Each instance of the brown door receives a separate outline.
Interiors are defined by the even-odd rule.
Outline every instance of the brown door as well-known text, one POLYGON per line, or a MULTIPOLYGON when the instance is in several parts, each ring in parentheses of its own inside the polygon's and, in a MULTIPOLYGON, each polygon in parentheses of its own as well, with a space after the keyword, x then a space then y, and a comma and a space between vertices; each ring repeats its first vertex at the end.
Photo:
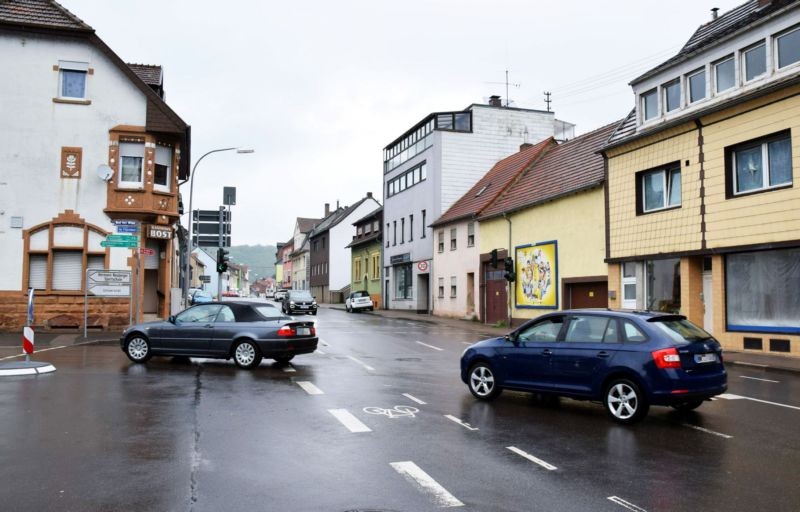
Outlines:
POLYGON ((566 308, 604 308, 608 307, 608 302, 607 281, 583 283, 572 283, 566 285, 566 308))
POLYGON ((491 324, 503 321, 507 321, 508 317, 507 302, 507 282, 503 276, 503 271, 494 269, 488 265, 484 265, 484 271, 486 286, 486 317, 485 322, 491 324))

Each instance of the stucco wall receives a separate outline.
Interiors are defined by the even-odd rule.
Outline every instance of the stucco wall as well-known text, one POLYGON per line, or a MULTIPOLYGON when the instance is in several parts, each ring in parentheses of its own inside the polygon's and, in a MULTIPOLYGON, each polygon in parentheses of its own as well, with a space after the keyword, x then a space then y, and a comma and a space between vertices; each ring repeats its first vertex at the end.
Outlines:
POLYGON ((346 287, 351 281, 351 250, 346 247, 352 240, 357 230, 352 224, 377 209, 380 205, 375 199, 368 199, 362 203, 338 224, 329 231, 330 246, 329 255, 329 286, 331 291, 336 291, 346 287))
POLYGON ((473 281, 472 292, 474 303, 473 313, 479 316, 480 303, 479 298, 479 259, 480 255, 479 246, 479 223, 475 220, 475 243, 471 248, 467 244, 468 220, 439 227, 433 231, 434 248, 432 288, 433 286, 434 314, 439 316, 456 317, 462 318, 468 315, 468 274, 472 273, 474 277, 473 281), (457 247, 455 251, 450 251, 450 231, 453 227, 457 230, 457 247), (438 252, 438 234, 441 230, 444 234, 444 252, 438 252), (456 297, 451 296, 451 278, 456 277, 456 297), (443 278, 444 292, 443 297, 438 297, 439 278, 443 278))

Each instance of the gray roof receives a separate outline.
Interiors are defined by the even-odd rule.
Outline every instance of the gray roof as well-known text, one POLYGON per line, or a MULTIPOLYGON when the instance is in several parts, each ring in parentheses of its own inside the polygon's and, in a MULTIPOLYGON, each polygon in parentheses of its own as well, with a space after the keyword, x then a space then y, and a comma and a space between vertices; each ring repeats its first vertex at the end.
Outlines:
POLYGON ((383 209, 383 206, 380 206, 368 214, 359 219, 352 223, 354 226, 378 214, 382 213, 383 209))
POLYGON ((329 230, 337 225, 341 222, 367 200, 371 199, 375 200, 370 196, 366 196, 350 206, 340 208, 331 213, 328 217, 324 218, 314 229, 309 235, 310 237, 314 237, 323 233, 329 230))

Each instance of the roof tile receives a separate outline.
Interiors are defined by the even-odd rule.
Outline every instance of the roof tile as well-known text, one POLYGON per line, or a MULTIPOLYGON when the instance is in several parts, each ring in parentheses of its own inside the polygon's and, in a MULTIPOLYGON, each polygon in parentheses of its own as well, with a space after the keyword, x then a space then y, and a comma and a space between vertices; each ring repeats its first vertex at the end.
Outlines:
POLYGON ((39 27, 94 32, 91 27, 58 3, 52 0, 0 0, 0 23, 35 27, 39 27))

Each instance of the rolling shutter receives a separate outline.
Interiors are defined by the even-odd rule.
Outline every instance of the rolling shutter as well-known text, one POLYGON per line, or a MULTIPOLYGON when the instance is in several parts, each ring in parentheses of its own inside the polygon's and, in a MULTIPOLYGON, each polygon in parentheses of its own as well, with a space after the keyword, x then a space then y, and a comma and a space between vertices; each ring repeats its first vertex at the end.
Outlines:
POLYGON ((36 289, 46 289, 47 265, 47 255, 32 254, 29 258, 29 278, 28 287, 36 289))
POLYGON ((76 251, 53 251, 53 267, 52 290, 81 290, 82 274, 82 252, 76 251))

